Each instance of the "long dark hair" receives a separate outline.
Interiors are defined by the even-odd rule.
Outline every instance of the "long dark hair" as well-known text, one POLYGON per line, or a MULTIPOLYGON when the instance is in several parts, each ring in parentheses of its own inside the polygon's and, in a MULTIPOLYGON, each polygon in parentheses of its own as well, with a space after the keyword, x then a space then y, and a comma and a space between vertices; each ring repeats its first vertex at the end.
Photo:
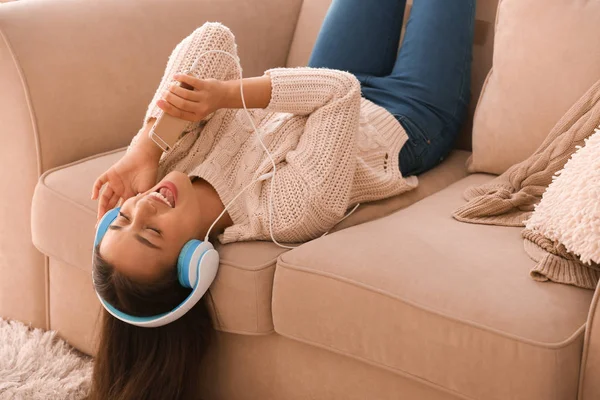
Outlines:
MULTIPOLYGON (((153 328, 137 327, 120 321, 102 309, 100 338, 94 365, 90 400, 152 400, 156 399, 183 400, 192 400, 201 398, 202 393, 198 383, 200 376, 200 363, 210 342, 212 328, 206 303, 203 299, 181 318, 164 326, 153 328)), ((97 245, 94 260, 94 278, 96 289, 102 298, 121 311, 135 316, 147 316, 167 312, 182 302, 192 292, 178 283, 176 268, 171 268, 168 273, 152 284, 136 282, 119 273, 116 269, 102 258, 97 245)))

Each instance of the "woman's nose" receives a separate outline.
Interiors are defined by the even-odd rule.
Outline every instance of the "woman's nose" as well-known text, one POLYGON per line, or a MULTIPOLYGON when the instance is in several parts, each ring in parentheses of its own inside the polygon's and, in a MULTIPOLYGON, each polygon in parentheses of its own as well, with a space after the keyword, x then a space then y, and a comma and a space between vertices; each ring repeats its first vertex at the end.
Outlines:
POLYGON ((134 208, 133 215, 134 220, 144 220, 148 216, 154 215, 157 211, 156 207, 152 204, 151 200, 145 196, 138 199, 137 200, 134 208))

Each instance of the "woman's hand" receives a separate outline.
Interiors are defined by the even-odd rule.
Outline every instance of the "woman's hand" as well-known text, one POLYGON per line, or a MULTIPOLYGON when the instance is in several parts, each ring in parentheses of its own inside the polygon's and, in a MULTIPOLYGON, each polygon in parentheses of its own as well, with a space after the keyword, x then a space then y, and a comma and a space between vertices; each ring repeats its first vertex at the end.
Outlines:
POLYGON ((98 220, 109 210, 115 207, 120 199, 126 200, 134 196, 139 193, 149 190, 156 182, 158 170, 158 162, 159 158, 156 152, 150 151, 142 146, 138 146, 133 148, 122 158, 99 177, 97 179, 93 187, 92 199, 98 199, 101 187, 107 184, 99 198, 98 211, 97 216, 98 220))
POLYGON ((197 122, 226 105, 227 87, 223 81, 212 79, 199 79, 189 75, 179 74, 175 74, 174 79, 180 82, 185 86, 194 88, 191 90, 176 84, 172 84, 166 92, 162 94, 162 99, 157 102, 157 106, 166 113, 172 116, 185 120, 193 122, 197 122))

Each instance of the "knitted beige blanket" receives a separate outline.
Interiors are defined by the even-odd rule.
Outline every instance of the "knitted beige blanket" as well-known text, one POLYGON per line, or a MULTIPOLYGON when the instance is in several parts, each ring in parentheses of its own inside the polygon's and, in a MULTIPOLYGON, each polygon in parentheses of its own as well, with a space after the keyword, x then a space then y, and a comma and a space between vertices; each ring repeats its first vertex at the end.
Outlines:
MULTIPOLYGON (((503 174, 486 184, 468 188, 464 195, 468 202, 453 213, 454 218, 463 222, 504 226, 524 226, 558 171, 562 169, 571 156, 594 131, 600 122, 600 79, 577 101, 557 123, 535 153, 522 162, 514 165, 503 174)), ((593 288, 600 277, 597 271, 590 271, 590 266, 582 264, 577 258, 565 251, 561 244, 526 231, 524 236, 528 253, 538 264, 531 273, 535 279, 544 280, 548 279, 558 282, 572 284, 582 287, 593 288), (581 274, 577 279, 569 278, 573 274, 581 274)))

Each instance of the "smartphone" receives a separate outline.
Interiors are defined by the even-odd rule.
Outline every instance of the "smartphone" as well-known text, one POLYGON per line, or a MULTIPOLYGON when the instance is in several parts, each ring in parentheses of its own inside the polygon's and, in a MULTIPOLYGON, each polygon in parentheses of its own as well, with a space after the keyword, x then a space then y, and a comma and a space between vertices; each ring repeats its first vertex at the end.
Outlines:
MULTIPOLYGON (((190 122, 176 117, 174 117, 164 112, 156 121, 149 134, 150 138, 165 152, 169 152, 177 141, 189 123, 190 122)), ((185 89, 194 90, 192 86, 186 83, 181 82, 177 82, 178 85, 185 89)))

